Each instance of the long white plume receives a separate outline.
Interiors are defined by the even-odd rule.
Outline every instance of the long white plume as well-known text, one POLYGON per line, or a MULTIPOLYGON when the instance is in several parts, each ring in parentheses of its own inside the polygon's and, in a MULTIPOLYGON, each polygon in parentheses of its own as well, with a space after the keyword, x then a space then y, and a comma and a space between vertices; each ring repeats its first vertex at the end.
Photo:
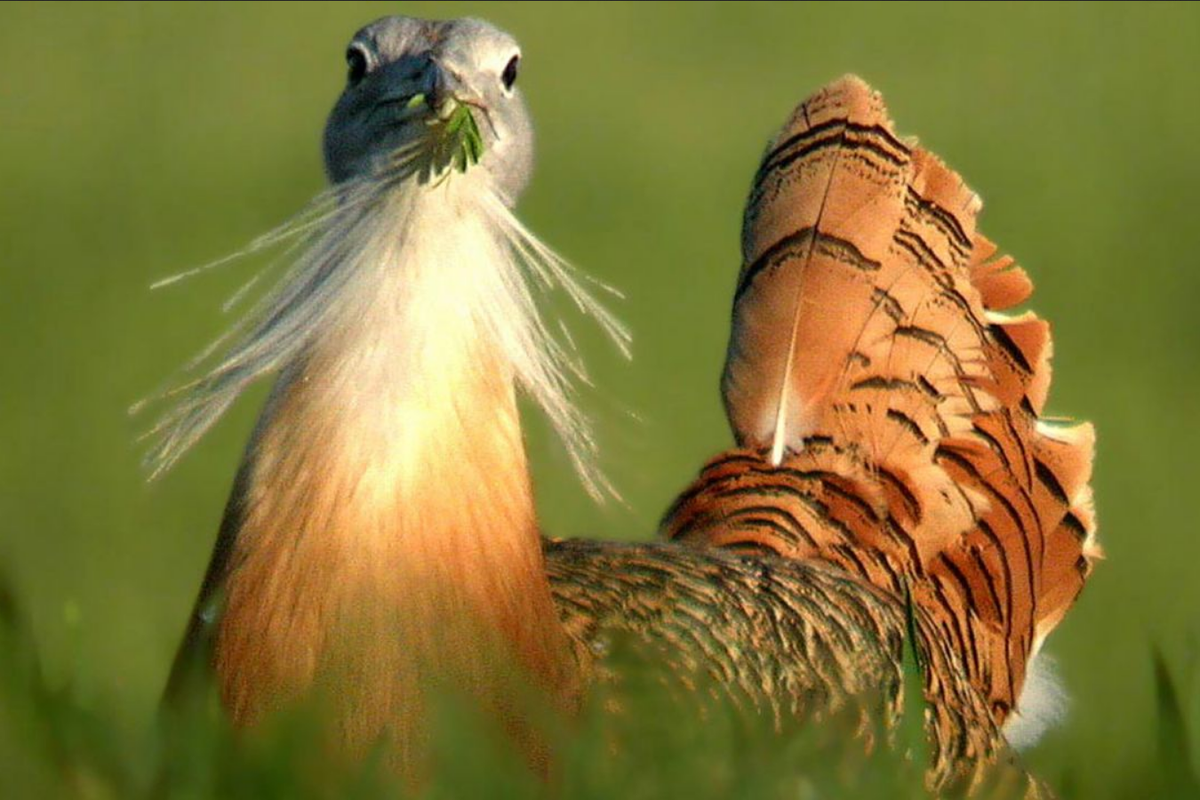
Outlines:
MULTIPOLYGON (((574 269, 531 234, 486 184, 452 172, 430 181, 428 165, 417 146, 397 156, 392 167, 368 178, 343 183, 319 195, 303 213, 251 243, 246 249, 211 265, 157 282, 160 287, 246 255, 287 244, 282 257, 292 261, 280 281, 224 334, 184 367, 190 380, 133 406, 131 414, 155 399, 175 401, 146 436, 153 441, 144 461, 151 480, 169 470, 215 423, 252 382, 303 357, 316 336, 355 312, 346 306, 363 298, 359 291, 385 269, 404 266, 378 263, 382 253, 404 253, 404 238, 414 230, 405 217, 414 204, 403 201, 415 193, 438 191, 437 181, 471 181, 468 191, 459 193, 495 239, 492 263, 479 265, 495 274, 481 275, 472 310, 480 326, 497 342, 519 385, 542 408, 562 440, 586 488, 596 498, 611 490, 596 465, 596 445, 587 419, 574 402, 574 381, 587 379, 568 336, 552 334, 538 312, 534 291, 562 289, 585 315, 592 316, 627 357, 629 337, 624 327, 587 291, 574 269)), ((239 301, 250 286, 244 286, 227 305, 239 301)))
POLYGON ((1054 662, 1045 652, 1035 652, 1027 666, 1025 680, 1016 706, 1003 727, 1003 732, 1009 743, 1018 751, 1023 751, 1033 746, 1047 730, 1059 724, 1065 719, 1070 703, 1054 662))

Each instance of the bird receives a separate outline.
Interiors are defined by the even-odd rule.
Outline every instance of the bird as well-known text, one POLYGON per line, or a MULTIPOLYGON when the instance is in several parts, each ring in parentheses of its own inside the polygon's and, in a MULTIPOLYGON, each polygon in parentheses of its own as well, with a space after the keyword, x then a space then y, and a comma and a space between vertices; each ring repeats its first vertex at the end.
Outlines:
POLYGON ((291 240, 292 266, 235 328, 188 365, 199 374, 165 395, 174 402, 154 428, 146 465, 154 477, 171 468, 256 378, 278 374, 242 458, 194 611, 168 681, 167 698, 184 693, 197 675, 212 679, 233 725, 251 730, 289 705, 319 696, 336 750, 363 758, 385 741, 385 762, 418 784, 429 774, 429 686, 460 691, 498 719, 538 765, 548 752, 518 707, 518 682, 570 715, 596 685, 614 678, 606 644, 617 636, 644 643, 677 671, 695 671, 775 718, 814 719, 878 694, 877 713, 893 722, 901 711, 905 643, 919 651, 931 743, 930 787, 968 781, 1011 754, 1002 727, 1021 714, 1026 662, 1077 595, 1097 551, 1087 493, 1091 431, 1038 418, 1048 381, 1048 338, 1039 319, 997 316, 1028 294, 1028 278, 973 229, 979 201, 938 159, 894 134, 879 96, 854 77, 835 82, 802 104, 766 154, 748 204, 723 397, 738 445, 712 461, 666 513, 660 541, 626 543, 549 538, 538 526, 517 406, 519 392, 529 395, 554 424, 586 486, 602 494, 606 480, 593 467, 596 444, 571 392, 583 365, 536 308, 537 288, 561 288, 624 349, 628 335, 570 267, 517 220, 513 209, 533 170, 532 125, 517 82, 522 53, 514 38, 480 19, 431 21, 393 15, 358 30, 346 50, 347 82, 326 124, 323 149, 330 186, 301 216, 252 244, 249 251, 291 240))
POLYGON ((532 168, 532 128, 518 82, 522 51, 510 35, 479 20, 432 21, 390 16, 358 30, 346 48, 347 82, 327 121, 323 149, 330 188, 309 211, 266 239, 298 238, 302 255, 234 332, 238 339, 183 387, 156 427, 147 460, 152 476, 170 467, 257 376, 279 372, 239 467, 207 572, 168 686, 168 697, 179 693, 197 664, 213 671, 224 707, 235 727, 247 728, 330 682, 339 747, 349 754, 367 754, 385 729, 397 743, 388 757, 402 775, 419 772, 425 686, 439 680, 485 703, 505 703, 511 694, 509 659, 546 695, 565 707, 578 695, 571 644, 557 619, 545 571, 517 405, 518 384, 547 413, 588 481, 593 443, 584 419, 569 398, 577 361, 538 315, 530 284, 562 287, 624 347, 625 332, 573 277, 568 266, 527 231, 511 212, 532 168), (481 648, 505 657, 480 657, 481 648))

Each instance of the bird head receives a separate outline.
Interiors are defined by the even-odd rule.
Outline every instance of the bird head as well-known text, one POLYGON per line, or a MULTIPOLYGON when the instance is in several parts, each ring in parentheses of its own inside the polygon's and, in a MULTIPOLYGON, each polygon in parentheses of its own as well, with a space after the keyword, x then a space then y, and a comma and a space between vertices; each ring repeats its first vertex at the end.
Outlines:
POLYGON ((332 183, 380 176, 400 164, 418 164, 424 178, 438 178, 453 170, 469 174, 472 181, 483 181, 511 207, 527 182, 532 168, 532 127, 525 103, 516 84, 521 57, 520 47, 510 35, 485 22, 473 19, 431 21, 392 15, 369 24, 354 35, 346 49, 347 83, 327 122, 324 139, 325 168, 332 183))
MULTIPOLYGON (((515 216, 512 210, 533 169, 533 132, 527 109, 516 83, 522 52, 512 37, 488 23, 472 19, 432 21, 392 15, 359 29, 346 48, 347 82, 330 115, 324 133, 325 167, 331 185, 298 216, 254 241, 239 256, 287 242, 292 263, 280 281, 227 333, 187 367, 199 375, 166 395, 178 399, 148 435, 155 441, 145 461, 152 476, 161 475, 215 423, 250 383, 266 373, 308 367, 315 347, 353 340, 347 333, 369 327, 367 340, 384 330, 402 330, 394 342, 474 343, 482 337, 499 344, 500 373, 509 376, 545 410, 590 491, 598 495, 606 485, 595 466, 595 446, 585 418, 573 401, 573 380, 584 375, 570 341, 559 341, 538 314, 533 292, 560 287, 583 313, 593 317, 627 356, 628 333, 588 291, 570 265, 537 239, 515 216), (379 323, 379 316, 363 313, 367 307, 403 312, 402 317, 379 323), (455 314, 431 312, 450 304, 455 314), (241 337, 222 351, 229 336, 241 337)), ((434 359, 423 385, 445 376, 445 359, 434 359)), ((394 353, 389 363, 408 363, 394 353)))

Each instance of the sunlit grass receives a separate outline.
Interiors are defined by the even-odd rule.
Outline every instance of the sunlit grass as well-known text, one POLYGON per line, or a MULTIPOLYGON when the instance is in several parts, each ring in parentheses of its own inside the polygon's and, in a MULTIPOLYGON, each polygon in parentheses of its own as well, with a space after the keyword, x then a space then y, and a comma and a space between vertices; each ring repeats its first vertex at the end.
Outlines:
MULTIPOLYGON (((18 604, 6 584, 0 584, 0 760, 6 797, 151 798, 367 798, 404 796, 434 798, 686 798, 918 798, 927 796, 921 764, 928 750, 921 736, 920 668, 915 649, 906 648, 904 714, 893 730, 862 730, 859 715, 838 715, 777 730, 761 717, 717 700, 702 687, 686 690, 639 653, 618 649, 613 656, 621 682, 595 689, 579 717, 569 720, 546 717, 542 729, 552 753, 549 769, 531 770, 528 760, 464 704, 443 698, 432 717, 433 779, 415 789, 397 781, 371 758, 353 764, 328 756, 322 746, 318 715, 313 710, 288 712, 250 735, 232 732, 211 689, 196 691, 131 733, 116 722, 121 716, 105 698, 85 704, 69 683, 53 687, 45 677, 18 604)), ((1200 796, 1200 780, 1189 747, 1200 722, 1196 703, 1183 696, 1160 656, 1153 655, 1157 705, 1157 757, 1112 787, 1106 798, 1187 798, 1200 796)), ((1089 764, 1055 764, 1056 791, 1064 798, 1078 797, 1070 777, 1089 764)), ((980 788, 975 797, 1021 797, 1008 782, 1003 790, 980 788)))

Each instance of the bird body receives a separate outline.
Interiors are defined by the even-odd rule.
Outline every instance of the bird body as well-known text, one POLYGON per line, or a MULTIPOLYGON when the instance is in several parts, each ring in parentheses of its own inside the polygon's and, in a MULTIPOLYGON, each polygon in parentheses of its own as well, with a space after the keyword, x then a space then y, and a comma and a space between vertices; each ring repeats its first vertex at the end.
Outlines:
POLYGON ((530 393, 563 435, 584 477, 593 445, 567 387, 576 364, 537 315, 529 282, 557 283, 620 340, 621 331, 510 213, 531 167, 531 128, 514 82, 520 53, 512 39, 483 22, 386 18, 358 32, 348 50, 350 78, 326 130, 326 163, 333 186, 293 271, 250 317, 241 340, 198 380, 160 426, 153 464, 168 467, 256 376, 280 372, 244 457, 172 683, 177 688, 197 661, 213 672, 233 722, 250 727, 278 708, 323 692, 338 748, 360 755, 387 738, 390 763, 410 778, 426 770, 425 690, 431 683, 467 694, 537 752, 514 699, 513 667, 562 710, 576 707, 589 682, 613 677, 604 656, 606 636, 632 636, 682 674, 704 674, 739 702, 778 719, 817 719, 871 696, 885 722, 899 714, 902 656, 911 621, 922 660, 935 785, 966 779, 1007 752, 1000 730, 1018 704, 1026 662, 1075 597, 1094 554, 1086 487, 1090 458, 1088 429, 1052 429, 1038 417, 1048 381, 1044 324, 991 316, 1024 298, 1029 281, 973 229, 979 202, 940 161, 896 137, 879 98, 856 78, 836 82, 802 105, 767 153, 748 206, 724 396, 738 448, 715 458, 669 511, 662 530, 673 542, 649 544, 566 542, 540 538, 516 405, 518 389, 530 393))
POLYGON ((214 653, 226 705, 238 723, 254 723, 271 703, 304 693, 340 646, 336 669, 346 671, 345 686, 371 687, 369 695, 353 701, 365 748, 390 719, 413 719, 413 699, 431 671, 448 671, 468 683, 487 682, 486 667, 463 644, 491 631, 547 689, 565 689, 565 640, 556 620, 545 579, 511 371, 489 337, 472 324, 445 324, 468 306, 480 282, 471 278, 489 246, 484 228, 473 215, 453 213, 446 198, 436 198, 425 213, 445 214, 437 220, 414 218, 413 227, 438 231, 437 247, 422 253, 423 237, 405 237, 418 246, 403 246, 354 306, 356 314, 333 327, 279 383, 248 452, 244 485, 226 523, 236 529, 214 653))

